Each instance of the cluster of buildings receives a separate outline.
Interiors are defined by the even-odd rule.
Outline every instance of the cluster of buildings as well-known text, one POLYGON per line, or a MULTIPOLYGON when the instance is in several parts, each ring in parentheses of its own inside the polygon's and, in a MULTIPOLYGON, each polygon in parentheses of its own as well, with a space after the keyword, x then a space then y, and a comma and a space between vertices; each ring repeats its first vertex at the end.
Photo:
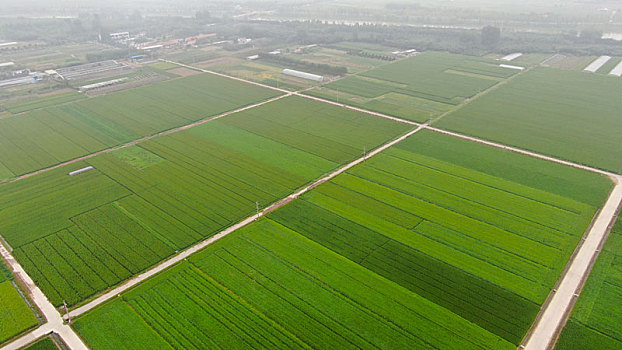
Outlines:
POLYGON ((192 47, 196 47, 200 41, 216 37, 215 33, 195 35, 196 36, 191 36, 181 39, 174 39, 166 41, 157 41, 143 42, 145 34, 144 33, 140 33, 133 37, 129 32, 118 32, 109 34, 110 40, 120 44, 128 45, 128 46, 133 47, 139 50, 146 50, 146 51, 159 49, 163 48, 168 49, 173 48, 192 47))

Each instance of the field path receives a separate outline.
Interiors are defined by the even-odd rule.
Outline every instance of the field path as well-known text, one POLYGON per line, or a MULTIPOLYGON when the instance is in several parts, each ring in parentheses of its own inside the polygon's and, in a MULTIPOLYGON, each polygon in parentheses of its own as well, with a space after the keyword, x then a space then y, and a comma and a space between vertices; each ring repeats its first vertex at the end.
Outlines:
POLYGON ((66 324, 58 311, 25 271, 23 268, 0 241, 0 254, 12 271, 17 279, 23 282, 31 299, 43 315, 47 322, 25 335, 2 347, 1 350, 17 350, 52 332, 57 333, 65 343, 71 349, 79 350, 88 348, 70 326, 66 324))
POLYGON ((590 273, 592 266, 599 254, 613 220, 622 202, 622 176, 617 176, 616 184, 605 205, 601 210, 588 233, 584 238, 579 249, 567 268, 555 293, 546 305, 524 346, 520 347, 528 350, 542 350, 552 348, 555 340, 565 324, 573 305, 590 273))

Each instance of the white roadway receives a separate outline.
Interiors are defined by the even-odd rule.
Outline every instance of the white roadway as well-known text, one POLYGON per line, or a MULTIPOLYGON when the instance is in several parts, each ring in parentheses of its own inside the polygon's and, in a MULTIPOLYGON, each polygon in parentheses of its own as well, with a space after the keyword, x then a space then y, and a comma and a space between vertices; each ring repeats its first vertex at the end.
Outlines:
MULTIPOLYGON (((505 145, 432 127, 426 124, 422 124, 312 96, 306 95, 219 73, 167 60, 160 60, 184 67, 282 92, 284 95, 185 126, 150 136, 146 138, 80 158, 24 176, 32 176, 39 173, 97 155, 141 142, 147 139, 184 130, 209 121, 274 101, 287 96, 295 95, 391 120, 416 126, 414 130, 374 150, 368 154, 344 166, 293 194, 234 225, 121 284, 80 307, 70 311, 69 317, 73 318, 83 314, 126 291, 228 235, 286 204, 322 183, 326 182, 371 157, 400 142, 421 130, 426 129, 467 140, 553 162, 609 176, 616 184, 605 205, 600 212, 578 251, 562 278, 559 287, 541 314, 524 347, 529 350, 548 349, 563 324, 572 302, 590 271, 592 263, 599 253, 598 249, 608 231, 622 200, 622 177, 606 171, 505 145)), ((47 319, 47 323, 3 346, 0 350, 16 350, 51 332, 58 333, 70 349, 88 349, 84 343, 69 325, 63 323, 64 319, 30 278, 19 264, 0 242, 0 252, 17 276, 25 283, 34 302, 47 319)))
POLYGON ((560 284, 545 308, 524 347, 527 350, 547 349, 553 346, 554 339, 563 326, 573 301, 578 297, 578 293, 591 268, 592 264, 599 254, 599 248, 605 237, 622 200, 622 177, 617 177, 614 189, 598 215, 586 237, 563 277, 560 284))

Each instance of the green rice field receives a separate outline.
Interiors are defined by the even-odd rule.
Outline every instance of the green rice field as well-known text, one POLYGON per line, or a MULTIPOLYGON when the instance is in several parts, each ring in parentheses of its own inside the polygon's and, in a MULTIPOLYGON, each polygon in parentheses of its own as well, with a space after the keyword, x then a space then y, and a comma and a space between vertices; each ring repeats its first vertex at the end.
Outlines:
POLYGON ((21 296, 10 280, 7 279, 7 274, 4 270, 5 268, 3 264, 0 268, 0 344, 37 325, 38 321, 33 313, 21 296))
POLYGON ((257 202, 262 208, 288 195, 298 188, 344 163, 360 157, 366 148, 371 149, 408 131, 410 126, 377 118, 298 97, 290 97, 214 121, 186 131, 152 139, 135 146, 99 156, 0 187, 0 231, 8 243, 15 249, 13 253, 54 304, 59 305, 64 301, 73 305, 153 265, 178 251, 212 235, 254 213, 257 202), (68 172, 92 165, 95 169, 75 176, 68 176, 68 172))
POLYGON ((571 317, 562 333, 557 346, 558 350, 586 350, 595 349, 610 350, 622 348, 622 307, 620 303, 622 296, 622 218, 618 220, 609 237, 579 298, 571 317))
POLYGON ((619 153, 622 148, 622 119, 619 112, 622 107, 622 101, 619 97, 619 92, 622 88, 622 80, 618 78, 582 72, 544 68, 538 68, 520 76, 502 87, 489 93, 439 121, 436 126, 456 131, 584 164, 617 173, 622 173, 622 158, 619 153))
POLYGON ((382 348, 446 348, 452 344, 464 349, 486 348, 513 349, 512 345, 419 296, 270 220, 261 221, 212 247, 134 290, 75 321, 75 327, 93 349, 114 349, 128 346, 127 339, 131 339, 136 347, 201 349, 222 347, 239 349, 248 348, 296 349, 325 348, 355 349, 382 348), (118 337, 107 336, 113 331, 118 337))

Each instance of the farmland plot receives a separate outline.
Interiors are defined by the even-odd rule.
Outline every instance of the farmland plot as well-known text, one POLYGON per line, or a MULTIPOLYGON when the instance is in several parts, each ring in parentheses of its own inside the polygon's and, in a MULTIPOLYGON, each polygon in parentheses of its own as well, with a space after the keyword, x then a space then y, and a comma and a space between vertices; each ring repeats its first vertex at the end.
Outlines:
POLYGON ((8 177, 20 175, 53 165, 113 146, 219 114, 278 95, 273 91, 212 75, 202 74, 168 81, 60 106, 40 109, 17 116, 0 119, 0 180, 8 177))
POLYGON ((371 110, 421 122, 451 110, 454 106, 512 76, 516 71, 499 67, 497 62, 485 59, 444 53, 429 52, 368 71, 355 76, 348 77, 326 85, 321 89, 308 90, 308 94, 354 105, 371 110))
POLYGON ((23 101, 6 104, 2 106, 9 111, 14 114, 20 113, 32 110, 37 109, 48 107, 71 102, 85 98, 83 95, 75 91, 67 92, 44 97, 40 97, 23 101))
POLYGON ((200 349, 216 347, 293 349, 300 348, 370 348, 484 348, 513 349, 512 345, 390 281, 386 280, 272 221, 264 219, 214 245, 203 252, 132 291, 77 320, 74 326, 93 349, 110 349, 130 346, 139 347, 176 348, 200 349), (109 337, 105 335, 118 330, 122 335, 132 331, 131 337, 109 337), (139 339, 145 343, 128 343, 128 339, 139 339), (130 320, 138 326, 123 328, 130 320))
POLYGON ((618 349, 622 347, 622 308, 619 301, 622 296, 622 219, 618 219, 617 224, 613 229, 604 248, 599 257, 581 294, 573 312, 557 344, 557 349, 563 350, 576 349, 618 349))
MULTIPOLYGON (((546 185, 526 186, 528 174, 542 162, 494 150, 490 153, 498 159, 508 157, 524 167, 517 169, 525 180, 508 178, 501 173, 492 175, 448 162, 453 149, 469 147, 466 141, 423 132, 304 195, 302 199, 270 215, 271 219, 317 242, 343 256, 449 310, 514 344, 519 344, 594 214, 599 206, 581 202, 591 189, 578 184, 575 192, 567 187, 568 196, 554 194, 555 188, 547 190, 546 185)), ((541 169, 545 176, 565 178, 592 177, 591 185, 598 185, 598 199, 603 201, 611 184, 604 178, 567 168, 546 166, 541 169)), ((474 152, 470 156, 476 164, 481 156, 474 152)), ((485 146, 470 144, 473 152, 485 146)))
POLYGON ((0 344, 34 326, 38 324, 37 319, 10 281, 4 279, 4 276, 0 276, 0 344))
POLYGON ((619 136, 622 132, 622 119, 619 112, 622 107, 622 101, 618 96, 622 86, 622 80, 612 77, 570 71, 545 68, 538 68, 519 77, 508 84, 473 102, 438 122, 437 126, 523 148, 622 174, 622 140, 619 136))
POLYGON ((118 283, 198 241, 212 235, 254 213, 258 204, 262 207, 288 195, 301 186, 344 163, 361 156, 365 146, 371 149, 409 130, 410 126, 354 112, 342 114, 340 108, 300 98, 287 98, 185 131, 154 139, 0 187, 0 233, 14 249, 15 256, 55 305, 62 304, 63 300, 72 306, 118 283), (74 176, 68 176, 68 172, 92 165, 93 170, 74 176), (269 122, 273 129, 287 129, 288 133, 274 134, 261 121, 269 122))

